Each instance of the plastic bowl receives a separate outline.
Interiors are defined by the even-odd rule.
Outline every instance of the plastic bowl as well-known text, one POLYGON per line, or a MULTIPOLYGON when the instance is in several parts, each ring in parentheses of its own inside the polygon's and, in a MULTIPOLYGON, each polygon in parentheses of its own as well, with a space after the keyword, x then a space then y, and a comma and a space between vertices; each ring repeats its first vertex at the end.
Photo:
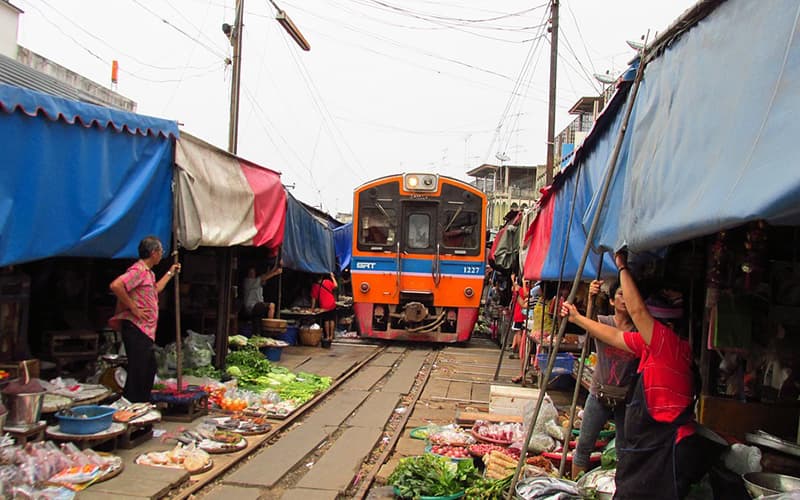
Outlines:
POLYGON ((83 435, 94 434, 108 429, 112 423, 112 417, 116 410, 115 408, 107 406, 91 405, 73 407, 65 416, 62 412, 55 414, 59 421, 59 428, 60 432, 67 434, 83 435))
POLYGON ((754 472, 742 475, 745 486, 749 494, 754 498, 793 491, 800 491, 800 478, 781 474, 760 472, 754 472))

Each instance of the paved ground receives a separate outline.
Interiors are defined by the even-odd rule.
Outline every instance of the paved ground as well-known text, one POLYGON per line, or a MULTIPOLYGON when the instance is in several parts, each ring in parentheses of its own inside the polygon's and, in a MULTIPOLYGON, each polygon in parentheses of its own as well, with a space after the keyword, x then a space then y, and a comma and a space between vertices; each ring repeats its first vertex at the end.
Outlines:
MULTIPOLYGON (((118 450, 114 452, 123 458, 125 468, 120 475, 105 482, 96 484, 76 496, 80 500, 87 500, 115 498, 160 498, 178 486, 185 489, 187 484, 194 490, 213 480, 220 472, 237 464, 271 437, 267 435, 248 437, 248 448, 236 453, 213 456, 214 467, 210 472, 190 477, 185 471, 136 465, 134 461, 140 454, 152 451, 163 451, 174 447, 175 441, 164 442, 158 439, 152 439, 131 450, 118 450)), ((380 350, 375 346, 351 345, 335 345, 330 349, 296 346, 285 348, 279 364, 294 370, 313 372, 339 379, 354 367, 380 350)), ((191 423, 162 422, 156 425, 156 429, 162 429, 172 434, 182 428, 190 428, 200 423, 200 418, 191 423)), ((272 421, 273 425, 277 427, 281 425, 281 421, 272 421)), ((237 496, 237 500, 249 498, 245 495, 237 496)))
POLYGON ((260 498, 334 499, 350 485, 365 459, 383 436, 384 427, 395 411, 402 396, 411 388, 429 353, 428 349, 404 352, 398 350, 380 355, 363 366, 356 375, 344 383, 300 424, 283 434, 278 441, 249 460, 246 464, 224 478, 221 484, 205 492, 205 498, 221 498, 226 488, 235 487, 245 490, 249 494, 261 494, 260 498), (278 485, 282 479, 304 462, 306 471, 288 487, 278 485), (324 453, 315 458, 311 456, 315 450, 324 446, 324 453))
MULTIPOLYGON (((136 456, 147 451, 169 449, 172 445, 152 440, 135 449, 119 452, 126 464, 126 469, 118 478, 96 485, 78 495, 79 500, 107 498, 159 498, 172 488, 171 497, 183 498, 197 492, 196 498, 228 500, 268 499, 337 499, 356 480, 361 480, 359 469, 376 446, 393 438, 384 430, 388 421, 410 411, 402 433, 383 467, 378 471, 368 497, 372 499, 391 498, 391 489, 382 486, 400 458, 424 453, 424 441, 409 438, 409 430, 422 425, 452 423, 459 411, 484 410, 488 408, 491 384, 504 384, 514 387, 509 380, 519 372, 519 361, 505 358, 497 381, 493 380, 499 354, 495 343, 475 338, 466 346, 422 347, 391 345, 375 356, 381 347, 337 342, 331 350, 303 347, 284 348, 281 364, 291 369, 318 373, 339 379, 370 357, 369 361, 299 419, 273 434, 248 438, 250 445, 247 450, 233 454, 214 456, 215 466, 211 472, 190 478, 178 471, 139 466, 132 463, 136 456), (426 361, 434 360, 430 375, 413 408, 402 408, 403 401, 422 372, 426 372, 426 361), (182 489, 172 489, 182 483, 182 489)), ((172 431, 188 424, 162 423, 159 427, 172 431)))

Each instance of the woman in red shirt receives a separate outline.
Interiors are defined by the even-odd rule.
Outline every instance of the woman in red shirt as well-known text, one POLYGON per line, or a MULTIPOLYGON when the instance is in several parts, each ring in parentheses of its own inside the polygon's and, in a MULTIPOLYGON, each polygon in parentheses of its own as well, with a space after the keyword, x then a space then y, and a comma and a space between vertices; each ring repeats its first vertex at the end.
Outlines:
POLYGON ((622 450, 616 473, 616 500, 633 499, 680 499, 685 497, 691 484, 702 476, 702 453, 699 436, 695 435, 694 404, 695 390, 691 348, 687 339, 676 333, 675 323, 682 317, 681 293, 665 289, 645 303, 627 266, 627 255, 619 252, 615 257, 628 313, 638 331, 624 332, 616 327, 602 324, 582 316, 572 304, 564 303, 561 314, 605 343, 633 354, 639 358, 638 373, 628 397, 625 416, 625 442, 616 444, 622 450))
POLYGON ((316 309, 318 304, 323 313, 321 316, 323 323, 323 347, 330 347, 330 344, 333 339, 336 320, 336 307, 334 290, 338 287, 334 274, 330 272, 329 277, 321 275, 311 287, 311 309, 316 309))

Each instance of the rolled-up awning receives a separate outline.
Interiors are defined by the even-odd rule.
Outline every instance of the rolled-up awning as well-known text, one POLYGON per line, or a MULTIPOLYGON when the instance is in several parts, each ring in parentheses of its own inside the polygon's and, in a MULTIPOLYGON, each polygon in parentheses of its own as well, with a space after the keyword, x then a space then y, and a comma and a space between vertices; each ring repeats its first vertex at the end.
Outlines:
POLYGON ((224 151, 184 132, 176 146, 176 231, 179 243, 184 247, 191 250, 200 246, 223 247, 240 245, 276 248, 282 244, 286 217, 286 195, 278 172, 259 166, 224 151))

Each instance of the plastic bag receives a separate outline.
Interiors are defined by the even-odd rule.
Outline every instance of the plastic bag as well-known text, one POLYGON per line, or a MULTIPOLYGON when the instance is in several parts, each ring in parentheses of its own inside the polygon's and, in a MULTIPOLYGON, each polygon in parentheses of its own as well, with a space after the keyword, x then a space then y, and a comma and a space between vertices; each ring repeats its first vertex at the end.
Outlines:
POLYGON ((201 367, 210 366, 212 361, 214 351, 213 348, 215 337, 214 335, 202 335, 189 329, 186 344, 186 358, 184 361, 184 366, 189 367, 201 367))
POLYGON ((754 446, 750 446, 738 443, 731 445, 730 450, 724 455, 724 463, 727 468, 739 475, 751 472, 762 472, 761 462, 762 456, 760 449, 754 446))

